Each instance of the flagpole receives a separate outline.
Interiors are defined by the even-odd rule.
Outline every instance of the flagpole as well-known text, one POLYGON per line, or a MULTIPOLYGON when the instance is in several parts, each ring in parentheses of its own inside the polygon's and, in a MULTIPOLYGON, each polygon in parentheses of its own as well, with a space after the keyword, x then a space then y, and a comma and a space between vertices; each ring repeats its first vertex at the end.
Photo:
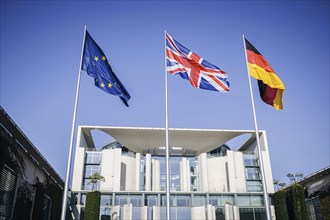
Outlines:
POLYGON ((68 188, 70 176, 71 164, 72 158, 73 142, 75 130, 76 117, 78 100, 79 96, 80 85, 81 71, 82 62, 84 45, 85 41, 86 32, 87 28, 85 24, 84 31, 83 40, 81 53, 80 64, 78 73, 78 77, 76 91, 75 103, 74 108, 72 124, 71 133, 70 143, 68 159, 67 167, 65 184, 62 201, 62 205, 61 220, 65 220, 66 218, 67 201, 68 197, 68 188))
POLYGON ((166 29, 165 31, 165 39, 164 43, 165 49, 165 58, 164 62, 165 68, 165 142, 166 156, 165 160, 166 164, 166 219, 170 219, 170 185, 169 166, 169 155, 168 136, 168 78, 166 69, 167 65, 166 52, 166 29))
POLYGON ((257 146, 259 157, 260 166, 262 183, 263 193, 265 206, 266 210, 267 220, 271 220, 271 215, 270 211, 269 200, 267 191, 265 175, 261 149, 260 144, 259 134, 258 129, 256 115, 252 88, 250 74, 248 66, 248 63, 246 50, 246 46, 244 34, 242 35, 244 46, 245 55, 247 70, 247 72, 249 83, 250 92, 251 100, 252 107, 254 120, 255 129, 255 133, 257 142, 257 146))

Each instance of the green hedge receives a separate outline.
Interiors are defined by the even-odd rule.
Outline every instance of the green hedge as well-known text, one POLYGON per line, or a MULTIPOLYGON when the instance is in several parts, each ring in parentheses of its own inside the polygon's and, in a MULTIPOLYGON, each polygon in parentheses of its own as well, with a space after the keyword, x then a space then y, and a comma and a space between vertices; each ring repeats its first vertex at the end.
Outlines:
POLYGON ((291 220, 308 220, 307 205, 306 207, 305 198, 305 194, 304 187, 298 184, 293 184, 289 189, 287 193, 287 203, 289 218, 291 220))
POLYGON ((330 220, 330 194, 324 196, 320 196, 320 204, 321 212, 323 219, 324 220, 330 220))
POLYGON ((88 192, 86 195, 86 203, 84 215, 84 219, 89 220, 99 220, 100 204, 100 200, 101 194, 99 191, 96 191, 92 192, 88 192))
POLYGON ((287 196, 287 194, 285 190, 279 190, 281 191, 277 191, 273 196, 273 202, 275 209, 276 219, 285 220, 289 220, 288 211, 286 202, 287 196))

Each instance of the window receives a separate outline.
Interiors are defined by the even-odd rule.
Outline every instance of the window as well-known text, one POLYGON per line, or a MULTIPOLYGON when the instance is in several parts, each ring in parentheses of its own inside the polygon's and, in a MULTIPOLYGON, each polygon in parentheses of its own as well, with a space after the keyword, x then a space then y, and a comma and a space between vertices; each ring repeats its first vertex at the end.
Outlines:
POLYGON ((16 180, 17 180, 16 176, 12 170, 5 165, 1 171, 0 174, 0 199, 1 197, 0 205, 0 219, 4 218, 5 219, 9 218, 10 220, 13 207, 13 202, 16 186, 16 180))
POLYGON ((240 220, 253 220, 254 218, 253 209, 251 208, 240 208, 239 211, 240 216, 240 220))
POLYGON ((204 196, 198 196, 194 195, 192 198, 192 206, 205 206, 206 204, 206 197, 204 196))
POLYGON ((154 206, 158 206, 158 201, 157 203, 158 197, 157 195, 147 195, 145 200, 145 202, 146 200, 145 205, 150 207, 154 206))
POLYGON ((80 205, 85 205, 86 203, 86 194, 81 194, 80 205))
MULTIPOLYGON (((167 202, 166 199, 166 195, 162 195, 161 198, 161 204, 162 206, 166 206, 167 202)), ((174 196, 170 196, 170 206, 174 206, 173 205, 174 196)))
POLYGON ((94 186, 94 189, 99 189, 100 182, 99 181, 93 186, 93 184, 90 184, 89 176, 90 176, 95 173, 100 173, 100 166, 98 165, 85 165, 85 169, 83 183, 83 190, 93 190, 93 188, 94 186))
POLYGON ((86 164, 100 164, 101 160, 101 152, 88 151, 87 153, 86 151, 86 164))
POLYGON ((251 196, 250 198, 251 206, 256 206, 261 207, 259 206, 264 206, 264 201, 262 196, 251 196))
POLYGON ((239 206, 243 206, 243 207, 245 206, 260 207, 264 205, 263 201, 263 197, 261 196, 254 196, 250 195, 252 196, 238 196, 237 201, 237 205, 239 206))
POLYGON ((128 203, 127 200, 127 195, 117 195, 115 196, 116 200, 115 205, 123 205, 128 203))
POLYGON ((46 195, 44 195, 43 204, 43 215, 42 219, 45 220, 49 220, 50 218, 51 210, 51 206, 52 202, 50 198, 51 197, 49 197, 46 195))
POLYGON ((93 165, 86 165, 85 168, 85 172, 84 177, 87 178, 93 174, 96 173, 100 173, 100 171, 101 167, 96 165, 97 166, 93 165))
POLYGON ((250 206, 250 200, 249 196, 238 196, 237 201, 237 205, 240 206, 250 206))
POLYGON ((262 208, 255 208, 254 211, 255 216, 255 220, 263 220, 267 218, 266 214, 266 210, 262 208))
POLYGON ((219 196, 209 196, 209 204, 211 204, 213 206, 219 206, 217 205, 221 203, 219 202, 217 202, 221 200, 221 197, 219 196))
POLYGON ((260 177, 260 173, 259 168, 254 168, 248 167, 250 168, 246 168, 246 179, 249 180, 258 180, 262 179, 260 177))
POLYGON ((142 206, 141 202, 142 200, 142 196, 138 195, 131 195, 129 196, 130 200, 130 204, 131 202, 133 207, 138 207, 142 206))
POLYGON ((215 212, 216 218, 218 220, 225 220, 225 216, 224 209, 220 208, 216 208, 215 212))
POLYGON ((112 195, 101 195, 100 207, 101 206, 111 206, 112 202, 112 195))
POLYGON ((261 181, 247 181, 247 191, 250 192, 262 192, 262 185, 261 181))
POLYGON ((254 154, 244 154, 244 163, 246 167, 251 166, 259 166, 257 156, 254 154))
POLYGON ((176 199, 176 205, 179 206, 187 207, 191 206, 191 197, 189 196, 180 196, 182 195, 178 196, 177 194, 176 199))
POLYGON ((226 203, 234 204, 234 200, 233 196, 221 196, 221 203, 217 205, 221 206, 225 206, 226 203))

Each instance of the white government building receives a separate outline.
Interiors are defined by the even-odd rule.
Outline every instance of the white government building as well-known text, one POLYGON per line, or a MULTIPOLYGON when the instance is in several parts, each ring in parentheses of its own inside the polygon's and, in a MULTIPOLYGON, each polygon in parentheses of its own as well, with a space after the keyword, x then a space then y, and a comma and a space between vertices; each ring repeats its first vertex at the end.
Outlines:
MULTIPOLYGON (((262 190, 260 171, 255 134, 254 130, 181 129, 169 128, 170 161, 170 193, 171 219, 260 219, 266 219, 266 215, 262 190), (245 140, 237 150, 230 149, 226 143, 243 136, 245 140)), ((101 193, 100 219, 157 219, 166 219, 166 203, 165 136, 165 128, 124 127, 86 126, 78 126, 72 185, 72 191, 75 195, 76 201, 76 215, 82 219, 86 200, 86 193, 92 190, 88 177, 97 172, 104 176, 106 181, 98 183, 97 188, 101 193), (114 141, 100 149, 96 149, 92 133, 96 130, 101 131, 108 135, 114 141)), ((272 172, 265 131, 259 131, 261 148, 265 173, 267 193, 271 196, 274 192, 272 172)), ((271 205, 271 213, 274 218, 274 209, 271 205)))

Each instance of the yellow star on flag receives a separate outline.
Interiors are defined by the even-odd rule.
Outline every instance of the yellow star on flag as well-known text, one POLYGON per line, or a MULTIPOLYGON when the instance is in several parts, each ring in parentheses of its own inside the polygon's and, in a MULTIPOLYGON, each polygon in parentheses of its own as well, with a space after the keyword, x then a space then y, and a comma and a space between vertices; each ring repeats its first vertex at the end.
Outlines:
POLYGON ((110 84, 109 82, 108 87, 111 88, 112 86, 111 82, 110 84))
POLYGON ((103 84, 102 82, 100 86, 103 88, 105 86, 104 82, 103 84))
POLYGON ((102 60, 105 61, 106 59, 106 57, 104 56, 102 56, 102 60))
POLYGON ((94 60, 97 61, 99 60, 98 56, 95 56, 94 60))

